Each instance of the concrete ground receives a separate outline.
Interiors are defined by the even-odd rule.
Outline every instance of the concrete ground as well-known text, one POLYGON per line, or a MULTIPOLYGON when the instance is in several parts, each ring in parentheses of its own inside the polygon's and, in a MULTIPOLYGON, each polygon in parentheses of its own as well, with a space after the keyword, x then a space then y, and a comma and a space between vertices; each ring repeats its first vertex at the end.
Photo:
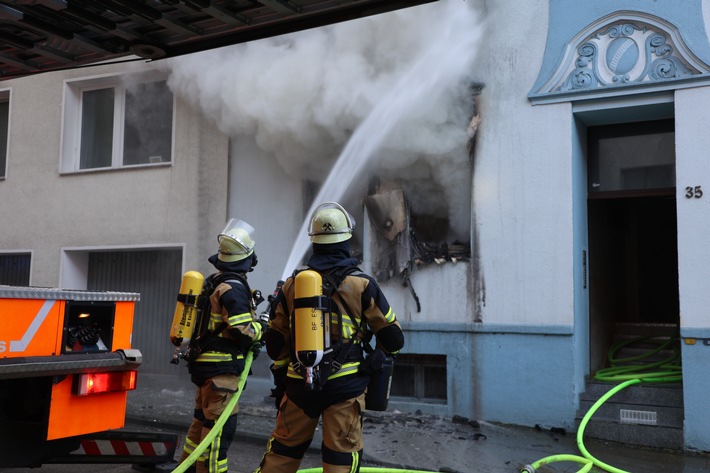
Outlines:
MULTIPOLYGON (((363 466, 387 469, 458 473, 518 473, 525 466, 552 455, 568 454, 582 456, 576 444, 576 432, 553 431, 533 426, 515 426, 490 423, 482 419, 451 418, 399 411, 392 409, 385 412, 365 412, 364 431, 365 445, 363 466)), ((175 375, 157 375, 140 373, 137 389, 128 394, 127 421, 147 426, 166 427, 186 431, 192 417, 194 392, 185 365, 175 366, 175 375)), ((584 438, 584 446, 597 459, 620 471, 638 473, 697 473, 710 471, 710 455, 636 447, 584 438)), ((236 441, 256 443, 265 446, 275 422, 276 410, 269 395, 272 384, 268 372, 268 361, 259 357, 254 364, 254 372, 240 398, 240 411, 236 441)), ((544 473, 578 472, 581 465, 571 462, 562 462, 539 467, 536 471, 544 473)), ((316 432, 311 448, 318 449, 320 445, 320 432, 316 432)), ((591 472, 609 471, 594 467, 591 472)))

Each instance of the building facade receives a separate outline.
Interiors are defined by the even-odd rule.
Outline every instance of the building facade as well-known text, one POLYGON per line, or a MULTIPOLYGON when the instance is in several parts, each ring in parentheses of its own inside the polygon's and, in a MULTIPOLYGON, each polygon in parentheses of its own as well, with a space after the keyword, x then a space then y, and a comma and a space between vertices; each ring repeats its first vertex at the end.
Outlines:
MULTIPOLYGON (((261 128, 235 133, 202 105, 206 97, 182 83, 175 67, 139 62, 54 72, 0 82, 0 126, 6 125, 6 156, 0 169, 1 275, 13 284, 141 291, 133 343, 142 348, 166 341, 147 356, 146 370, 169 373, 167 336, 180 275, 189 268, 209 273, 207 258, 216 251, 216 234, 229 217, 240 217, 255 226, 259 264, 249 280, 266 294, 300 262, 304 225, 313 201, 334 198, 348 203, 359 224, 354 244, 366 270, 377 275, 405 330, 407 345, 398 362, 393 401, 399 408, 513 424, 575 428, 594 374, 608 365, 607 351, 627 330, 638 336, 658 329, 677 333, 682 375, 677 447, 710 452, 710 418, 704 403, 710 386, 703 372, 710 359, 710 323, 707 319, 705 231, 710 225, 705 181, 710 175, 703 153, 710 144, 703 129, 710 109, 710 42, 706 28, 710 12, 701 0, 684 0, 681 7, 664 2, 599 0, 582 6, 561 0, 523 2, 460 2, 481 10, 486 22, 470 29, 478 37, 471 92, 462 108, 468 115, 452 153, 459 157, 453 172, 424 184, 421 177, 385 169, 326 193, 328 172, 318 173, 319 162, 301 173, 284 164, 285 146, 265 146, 261 128), (419 201, 442 203, 446 210, 419 201)), ((410 165, 429 177, 438 167, 429 154, 412 150, 422 158, 410 165)), ((375 140, 377 123, 364 134, 350 125, 349 142, 375 140)), ((343 153, 346 173, 356 159, 343 153)), ((439 2, 415 9, 440 9, 439 2)), ((633 405, 625 411, 647 412, 633 405)))

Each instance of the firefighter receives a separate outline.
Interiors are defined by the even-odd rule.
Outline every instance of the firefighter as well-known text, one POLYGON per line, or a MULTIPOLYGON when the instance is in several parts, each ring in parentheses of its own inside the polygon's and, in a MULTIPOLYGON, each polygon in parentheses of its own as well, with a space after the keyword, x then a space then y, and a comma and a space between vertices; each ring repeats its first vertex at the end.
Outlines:
MULTIPOLYGON (((183 462, 208 434, 232 397, 237 393, 239 377, 244 367, 246 355, 250 349, 256 355, 262 346, 261 339, 266 323, 256 319, 257 291, 252 292, 248 285, 246 273, 251 272, 257 263, 253 227, 241 220, 231 219, 218 237, 218 253, 207 259, 218 271, 206 279, 200 299, 210 303, 201 306, 198 324, 195 344, 185 356, 192 382, 197 386, 193 419, 186 436, 184 447, 179 462, 183 462)), ((200 473, 226 472, 228 468, 227 452, 236 430, 238 406, 235 406, 221 432, 195 463, 195 472, 200 473)))
POLYGON ((296 354, 301 347, 295 347, 295 322, 289 319, 294 317, 295 288, 297 275, 287 278, 273 304, 268 327, 264 335, 266 350, 273 363, 271 367, 276 387, 273 391, 278 410, 276 424, 259 467, 253 473, 296 473, 311 442, 320 417, 322 421, 322 464, 324 473, 350 473, 359 471, 363 450, 362 427, 362 414, 365 408, 365 393, 371 376, 362 368, 365 331, 374 333, 378 348, 388 354, 397 353, 404 345, 403 333, 393 311, 376 281, 356 268, 357 260, 351 256, 349 244, 355 222, 345 209, 335 202, 326 202, 315 209, 311 217, 309 234, 313 252, 307 263, 308 268, 331 280, 333 274, 345 274, 332 297, 340 314, 329 312, 329 319, 325 325, 329 335, 332 351, 324 357, 324 363, 329 360, 329 367, 320 371, 320 378, 314 381, 315 387, 307 381, 302 365, 296 354))

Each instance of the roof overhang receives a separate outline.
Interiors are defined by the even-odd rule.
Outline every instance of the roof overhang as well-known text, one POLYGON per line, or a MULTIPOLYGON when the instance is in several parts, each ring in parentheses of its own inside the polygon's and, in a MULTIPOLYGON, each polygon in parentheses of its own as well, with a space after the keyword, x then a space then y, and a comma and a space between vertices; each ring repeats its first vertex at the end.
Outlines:
POLYGON ((177 56, 280 35, 429 3, 437 0, 110 0, 0 0, 0 78, 27 75, 108 61, 132 55, 147 59, 158 59, 177 56))

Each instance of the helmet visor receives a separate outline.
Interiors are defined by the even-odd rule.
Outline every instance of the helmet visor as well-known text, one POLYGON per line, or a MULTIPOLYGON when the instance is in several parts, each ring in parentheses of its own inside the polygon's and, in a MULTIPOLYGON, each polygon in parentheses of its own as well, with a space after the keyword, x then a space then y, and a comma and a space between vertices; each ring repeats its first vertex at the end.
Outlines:
POLYGON ((255 244, 254 235, 255 231, 253 227, 243 220, 232 218, 227 223, 227 224, 218 236, 218 242, 221 242, 222 238, 226 237, 235 241, 243 248, 243 251, 232 251, 231 254, 249 254, 254 248, 255 244))

